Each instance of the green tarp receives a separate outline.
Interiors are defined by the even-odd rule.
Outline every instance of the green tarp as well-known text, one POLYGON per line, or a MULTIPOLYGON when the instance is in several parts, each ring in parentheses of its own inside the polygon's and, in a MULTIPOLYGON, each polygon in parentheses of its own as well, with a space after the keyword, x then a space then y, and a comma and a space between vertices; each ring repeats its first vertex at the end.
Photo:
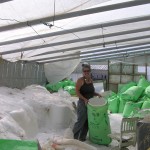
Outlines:
POLYGON ((111 132, 109 118, 107 112, 108 108, 108 104, 104 105, 100 106, 102 105, 98 106, 99 105, 94 106, 90 104, 87 105, 88 109, 88 116, 89 132, 89 137, 90 141, 92 141, 94 143, 104 145, 108 145, 111 141, 111 140, 108 136, 111 132))
POLYGON ((35 141, 30 141, 16 140, 2 139, 0 139, 0 150, 38 150, 38 143, 35 141))

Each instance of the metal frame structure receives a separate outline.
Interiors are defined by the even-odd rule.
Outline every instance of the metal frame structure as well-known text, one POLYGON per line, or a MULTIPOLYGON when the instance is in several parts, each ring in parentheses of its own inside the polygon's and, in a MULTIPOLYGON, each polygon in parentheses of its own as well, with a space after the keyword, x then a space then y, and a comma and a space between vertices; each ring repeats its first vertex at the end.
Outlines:
MULTIPOLYGON (((103 27, 103 28, 108 27, 120 25, 131 23, 144 21, 149 20, 150 20, 150 16, 144 16, 140 17, 137 17, 125 19, 115 21, 115 22, 113 21, 99 24, 93 25, 77 28, 70 29, 62 31, 54 32, 55 33, 50 33, 42 34, 41 37, 37 35, 24 38, 12 40, 4 42, 0 42, 0 46, 4 45, 17 43, 27 41, 39 39, 42 37, 43 38, 55 36, 67 34, 77 32, 89 30, 91 30, 103 27)), ((142 30, 146 31, 146 28, 145 30, 143 29, 138 29, 134 31, 133 30, 134 34, 136 31, 138 32, 142 31, 140 32, 144 31, 142 30)), ((127 34, 126 32, 129 32, 125 30, 125 34, 127 34)))
MULTIPOLYGON (((16 53, 20 53, 33 50, 38 50, 51 47, 68 45, 71 44, 75 44, 77 43, 81 46, 74 46, 67 48, 55 48, 55 50, 51 50, 46 52, 42 52, 34 55, 30 57, 27 61, 35 61, 41 63, 46 63, 59 61, 79 58, 82 60, 93 60, 95 57, 95 61, 99 55, 109 55, 113 56, 116 55, 122 57, 122 53, 134 53, 138 52, 142 54, 143 51, 149 52, 150 36, 149 34, 142 34, 150 32, 150 26, 146 26, 142 28, 131 29, 127 29, 122 31, 110 33, 103 35, 96 35, 92 36, 90 35, 86 37, 81 38, 62 41, 55 42, 51 43, 44 43, 43 45, 39 45, 31 46, 23 48, 17 48, 5 51, 0 52, 2 56, 11 54, 16 53), (89 41, 99 40, 105 39, 106 40, 102 42, 96 42, 91 45, 89 41), (130 34, 141 34, 133 37, 130 37, 130 34), (124 38, 119 38, 119 36, 125 35, 127 36, 124 38), (57 54, 54 56, 49 56, 52 54, 57 54), (44 58, 40 58, 41 56, 45 56, 44 58), (80 42, 86 43, 84 44, 80 42), (70 52, 69 54, 66 52, 70 52), (115 38, 118 37, 118 39, 115 38), (139 41, 137 41, 140 40, 140 44, 139 41)), ((145 16, 135 17, 125 19, 107 22, 95 24, 87 26, 84 26, 67 30, 59 31, 57 32, 47 33, 40 35, 35 35, 30 37, 26 37, 18 39, 8 40, 0 43, 0 47, 6 46, 11 44, 15 44, 27 41, 34 41, 41 38, 46 38, 54 36, 61 36, 66 34, 75 33, 85 32, 90 30, 106 28, 113 27, 119 25, 134 23, 140 23, 144 21, 150 21, 150 16, 149 15, 145 16)), ((55 20, 59 20, 92 14, 98 13, 130 7, 148 4, 150 4, 150 2, 146 0, 135 0, 137 1, 132 1, 120 3, 104 6, 68 13, 55 16, 55 20)), ((50 16, 50 17, 36 19, 34 20, 30 20, 27 22, 22 22, 0 27, 0 31, 2 32, 15 29, 22 28, 29 26, 41 24, 44 22, 50 22, 54 18, 50 16)))

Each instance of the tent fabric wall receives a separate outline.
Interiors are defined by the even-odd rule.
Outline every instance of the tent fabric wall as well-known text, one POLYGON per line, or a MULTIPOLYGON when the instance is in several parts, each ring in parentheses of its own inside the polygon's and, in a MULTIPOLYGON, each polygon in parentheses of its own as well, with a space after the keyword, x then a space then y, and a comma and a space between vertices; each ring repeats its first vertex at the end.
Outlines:
POLYGON ((75 59, 72 60, 60 62, 57 62, 44 64, 44 69, 46 77, 49 82, 49 83, 53 84, 58 82, 70 76, 72 72, 73 72, 80 62, 80 60, 78 59, 75 60, 75 59))
POLYGON ((17 88, 21 89, 29 85, 34 84, 38 84, 42 85, 45 84, 46 80, 44 70, 44 68, 42 64, 33 63, 19 62, 15 62, 1 61, 0 66, 0 86, 5 86, 13 88, 17 88))

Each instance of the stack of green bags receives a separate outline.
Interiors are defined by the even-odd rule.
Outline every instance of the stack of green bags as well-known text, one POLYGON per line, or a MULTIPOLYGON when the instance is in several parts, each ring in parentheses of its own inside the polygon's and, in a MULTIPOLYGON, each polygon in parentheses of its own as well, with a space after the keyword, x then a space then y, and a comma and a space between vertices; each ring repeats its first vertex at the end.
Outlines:
POLYGON ((75 82, 74 82, 70 80, 64 80, 57 83, 53 84, 48 84, 45 86, 47 90, 51 91, 52 92, 58 92, 59 89, 63 89, 68 92, 71 94, 69 95, 76 95, 75 88, 75 82))
POLYGON ((138 83, 132 82, 130 82, 118 88, 118 94, 114 94, 114 93, 109 97, 107 98, 109 106, 108 107, 109 111, 112 113, 123 113, 123 117, 130 117, 134 115, 140 110, 146 109, 150 109, 150 82, 145 79, 142 75, 138 83))

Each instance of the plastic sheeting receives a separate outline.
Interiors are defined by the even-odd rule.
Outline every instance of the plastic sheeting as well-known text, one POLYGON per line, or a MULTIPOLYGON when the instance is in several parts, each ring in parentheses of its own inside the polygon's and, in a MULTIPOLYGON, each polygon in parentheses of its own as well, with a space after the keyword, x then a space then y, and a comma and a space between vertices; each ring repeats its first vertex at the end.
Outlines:
POLYGON ((80 62, 77 58, 76 60, 72 60, 56 62, 47 64, 44 65, 45 75, 50 84, 56 83, 60 81, 65 78, 69 77, 69 76, 74 70, 80 62))

